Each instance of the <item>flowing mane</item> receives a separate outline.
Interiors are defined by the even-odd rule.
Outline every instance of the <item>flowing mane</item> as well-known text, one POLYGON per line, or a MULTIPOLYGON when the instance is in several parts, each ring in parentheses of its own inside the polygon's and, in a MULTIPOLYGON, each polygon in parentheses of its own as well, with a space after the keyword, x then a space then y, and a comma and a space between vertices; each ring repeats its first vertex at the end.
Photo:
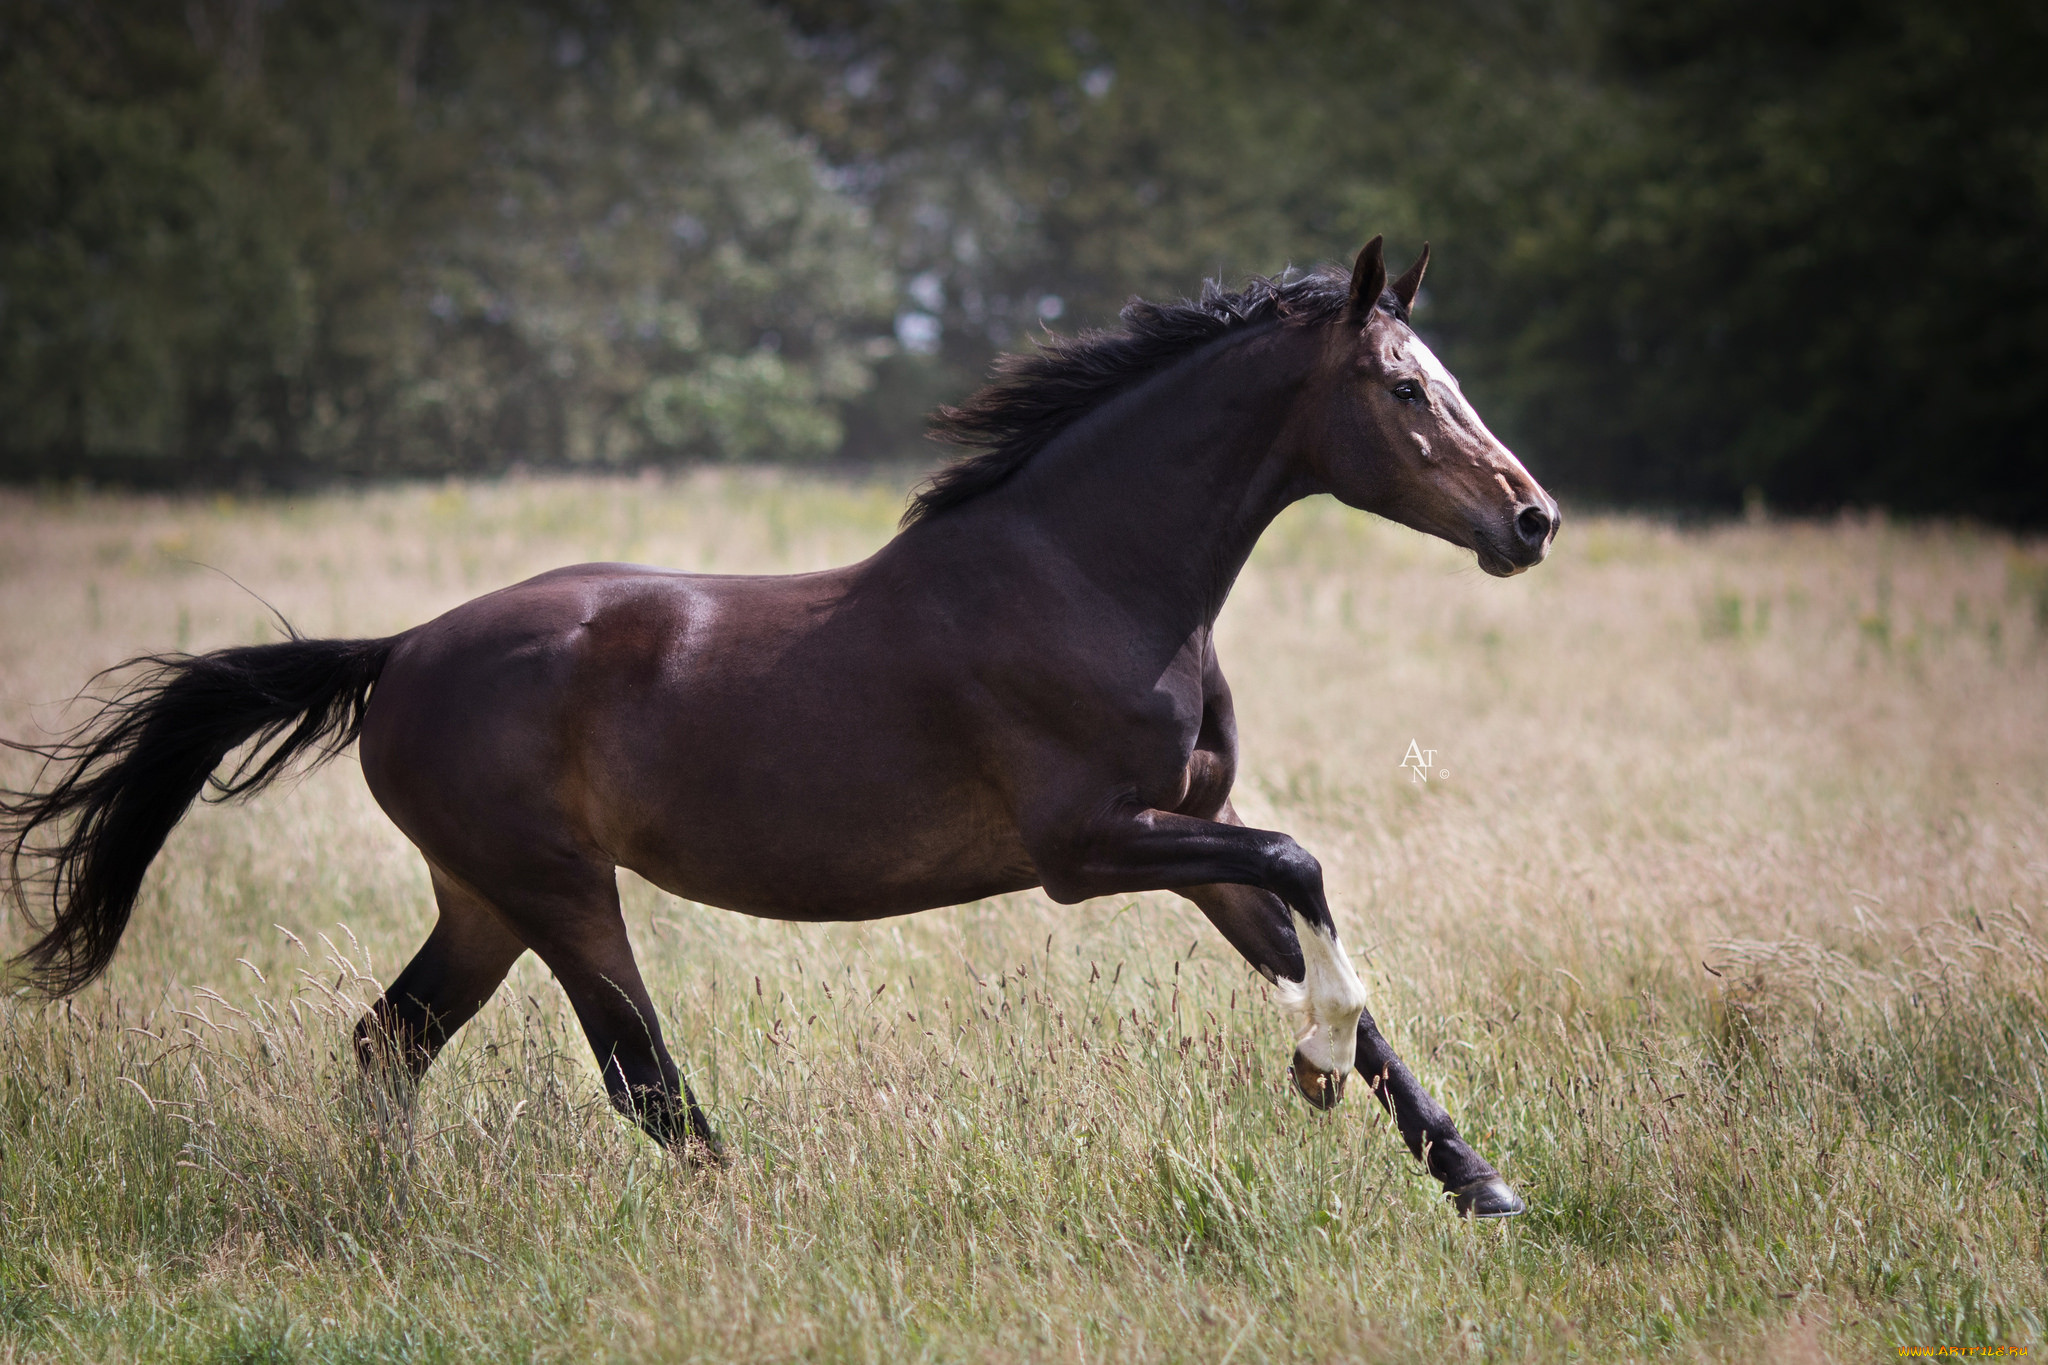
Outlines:
MULTIPOLYGON (((1119 328, 1089 330, 1072 337, 1050 336, 1035 352, 1005 354, 995 361, 992 381, 963 404, 938 408, 929 430, 935 439, 975 450, 933 474, 913 496, 901 522, 906 528, 988 491, 1006 480, 1064 429, 1108 399, 1224 335, 1269 322, 1312 324, 1335 320, 1349 303, 1349 273, 1327 268, 1306 275, 1287 271, 1275 277, 1254 276, 1239 292, 1224 292, 1216 281, 1206 281, 1199 299, 1157 304, 1134 298, 1121 312, 1119 328)), ((1401 315, 1389 293, 1379 305, 1401 315)))

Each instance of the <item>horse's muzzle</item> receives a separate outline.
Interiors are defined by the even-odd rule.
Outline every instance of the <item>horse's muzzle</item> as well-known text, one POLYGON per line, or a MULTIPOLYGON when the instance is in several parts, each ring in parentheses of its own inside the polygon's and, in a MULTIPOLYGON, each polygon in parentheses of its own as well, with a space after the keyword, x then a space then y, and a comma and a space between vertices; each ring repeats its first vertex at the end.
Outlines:
POLYGON ((1317 1110, 1326 1111, 1335 1107, 1342 1098, 1346 1080, 1344 1074, 1326 1072, 1312 1066, 1298 1049, 1293 1057, 1292 1072, 1296 1087, 1303 1097, 1317 1110))

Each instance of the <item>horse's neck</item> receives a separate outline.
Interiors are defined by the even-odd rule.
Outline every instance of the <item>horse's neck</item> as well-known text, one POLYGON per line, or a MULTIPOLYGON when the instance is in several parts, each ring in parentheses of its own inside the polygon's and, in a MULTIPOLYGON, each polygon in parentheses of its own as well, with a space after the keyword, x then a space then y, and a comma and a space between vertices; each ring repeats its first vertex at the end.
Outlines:
POLYGON ((1311 375, 1310 340, 1292 329, 1274 328, 1221 342, 1143 383, 1075 423, 989 496, 1030 519, 1042 535, 1093 580, 1192 629, 1211 625, 1266 525, 1308 490, 1284 445, 1291 410, 1311 375))

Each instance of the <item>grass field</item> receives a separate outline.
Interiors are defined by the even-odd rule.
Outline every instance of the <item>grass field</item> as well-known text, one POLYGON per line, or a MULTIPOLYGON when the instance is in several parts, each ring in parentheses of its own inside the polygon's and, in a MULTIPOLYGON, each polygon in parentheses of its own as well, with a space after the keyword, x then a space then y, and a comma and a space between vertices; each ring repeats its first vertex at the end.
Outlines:
MULTIPOLYGON (((0 1360, 936 1360, 1897 1359, 1906 1347, 2048 1347, 2048 549, 1977 531, 1852 521, 1679 530, 1642 519, 1573 518, 1550 564, 1506 583, 1413 533, 1318 502, 1287 514, 1248 568, 1220 629, 1244 739, 1239 809, 1317 853, 1385 1030, 1532 1206, 1504 1225, 1457 1221, 1361 1088, 1332 1116, 1313 1115, 1285 1085, 1289 1038, 1256 982, 1194 910, 1163 894, 1063 908, 1030 894, 868 926, 790 927, 685 904, 626 876, 628 918, 674 1046, 734 1153, 727 1170, 692 1174, 613 1116, 565 1003, 531 958, 431 1073, 410 1116, 371 1111, 350 1084, 346 1029, 431 922, 424 868, 367 797, 351 758, 250 806, 203 808, 172 837, 110 976, 67 1004, 0 999, 0 1360), (1399 765, 1411 742, 1436 754, 1427 785, 1399 765)), ((861 556, 890 534, 903 484, 738 472, 654 482, 511 481, 255 502, 0 494, 0 734, 34 736, 92 671, 138 651, 274 639, 259 592, 310 634, 386 634, 545 567, 603 557, 736 572, 811 569, 861 556)))

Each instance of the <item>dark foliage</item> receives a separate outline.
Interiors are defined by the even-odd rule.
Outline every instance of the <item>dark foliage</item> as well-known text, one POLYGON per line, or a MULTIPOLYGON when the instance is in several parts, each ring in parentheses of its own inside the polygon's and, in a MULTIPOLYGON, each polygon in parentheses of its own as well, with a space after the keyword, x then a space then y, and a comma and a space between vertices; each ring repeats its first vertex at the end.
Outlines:
POLYGON ((342 0, 205 0, 159 8, 0 0, 0 466, 14 478, 93 476, 155 484, 316 483, 335 475, 901 454, 930 410, 1036 331, 1111 321, 1125 298, 1347 253, 1384 231, 1400 255, 1430 238, 1440 261, 1418 319, 1505 439, 1568 497, 1727 509, 1751 495, 1803 512, 1857 504, 2048 525, 2048 81, 2048 9, 2001 0, 1762 0, 1389 3, 1047 0, 1029 5, 857 0, 520 0, 354 5, 342 0))
POLYGON ((1817 512, 1847 503, 2037 525, 2048 522, 2048 222, 2048 82, 2048 11, 2029 5, 1852 0, 1790 6, 1731 0, 1676 7, 1642 0, 1611 11, 1596 69, 1616 115, 1614 136, 1588 148, 1563 196, 1522 226, 1521 259, 1508 269, 1460 261, 1488 276, 1489 298, 1457 298, 1460 364, 1510 395, 1501 417, 1549 478, 1615 500, 1733 507, 1751 489, 1779 508, 1817 512))

